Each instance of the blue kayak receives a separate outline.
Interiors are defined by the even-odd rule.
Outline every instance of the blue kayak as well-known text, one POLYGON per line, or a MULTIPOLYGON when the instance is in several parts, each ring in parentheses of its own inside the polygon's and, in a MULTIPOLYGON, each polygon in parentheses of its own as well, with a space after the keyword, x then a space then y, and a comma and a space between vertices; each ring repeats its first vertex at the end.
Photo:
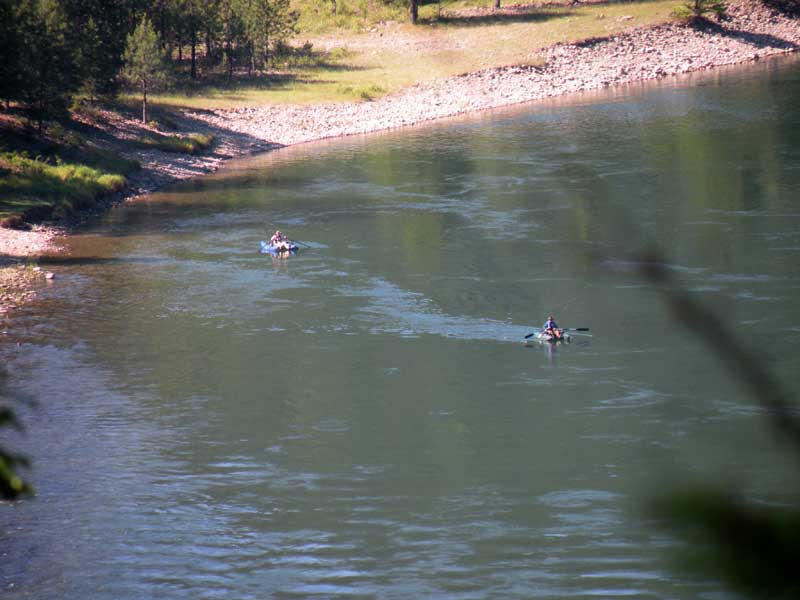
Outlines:
POLYGON ((297 252, 298 248, 297 244, 290 243, 288 251, 284 246, 276 246, 262 240, 260 243, 261 245, 261 252, 266 254, 277 255, 289 253, 293 254, 297 252))

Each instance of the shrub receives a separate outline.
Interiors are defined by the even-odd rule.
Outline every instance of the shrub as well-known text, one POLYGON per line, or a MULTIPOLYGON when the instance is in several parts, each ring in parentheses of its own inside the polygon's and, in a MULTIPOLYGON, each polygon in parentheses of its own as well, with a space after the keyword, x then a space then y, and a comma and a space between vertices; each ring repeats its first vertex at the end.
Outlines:
POLYGON ((701 20, 707 18, 707 16, 713 14, 719 19, 724 19, 727 15, 727 3, 723 0, 689 0, 674 11, 674 15, 680 18, 692 20, 701 20))
POLYGON ((138 139, 139 144, 149 148, 156 149, 166 152, 194 154, 197 154, 210 146, 214 140, 213 136, 195 133, 188 136, 145 135, 138 139))
POLYGON ((351 86, 339 86, 337 89, 337 93, 343 96, 349 96, 366 101, 370 101, 385 93, 385 89, 378 85, 373 84, 367 87, 361 88, 355 88, 351 86))

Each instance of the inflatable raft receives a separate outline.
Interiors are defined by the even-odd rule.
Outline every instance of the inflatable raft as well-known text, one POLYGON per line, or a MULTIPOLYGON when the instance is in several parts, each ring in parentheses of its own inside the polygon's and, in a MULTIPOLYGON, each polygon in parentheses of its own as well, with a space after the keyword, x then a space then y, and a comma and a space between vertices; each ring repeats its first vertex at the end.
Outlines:
POLYGON ((293 254, 297 252, 298 247, 295 243, 290 243, 288 250, 283 245, 279 246, 272 245, 267 242, 262 240, 260 243, 261 247, 261 252, 267 254, 275 255, 279 255, 289 253, 293 254))
POLYGON ((567 332, 562 332, 562 336, 558 338, 544 331, 540 331, 535 337, 538 341, 543 342, 556 343, 561 342, 568 343, 571 341, 571 337, 567 332))

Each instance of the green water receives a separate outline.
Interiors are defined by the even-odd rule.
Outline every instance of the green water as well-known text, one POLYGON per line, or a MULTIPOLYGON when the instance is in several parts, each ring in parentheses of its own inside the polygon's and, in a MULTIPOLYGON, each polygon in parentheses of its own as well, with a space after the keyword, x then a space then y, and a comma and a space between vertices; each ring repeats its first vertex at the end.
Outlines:
POLYGON ((670 569, 666 558, 681 545, 643 512, 644 500, 686 480, 723 481, 769 501, 792 501, 797 472, 751 396, 697 338, 672 320, 658 290, 642 281, 635 267, 644 249, 658 247, 676 280, 698 301, 716 310, 762 363, 794 393, 800 356, 800 211, 795 202, 800 183, 800 71, 796 60, 779 62, 503 111, 397 132, 296 147, 230 164, 222 171, 113 210, 70 242, 69 256, 46 267, 57 274, 38 302, 16 316, 2 352, 9 376, 2 393, 17 400, 28 434, 10 441, 33 459, 36 499, 0 507, 0 590, 13 598, 400 598, 730 598, 714 579, 692 579, 670 569), (562 326, 592 329, 561 346, 520 343, 553 312, 562 326), (278 260, 259 253, 259 243, 277 227, 305 243, 298 255, 278 260))

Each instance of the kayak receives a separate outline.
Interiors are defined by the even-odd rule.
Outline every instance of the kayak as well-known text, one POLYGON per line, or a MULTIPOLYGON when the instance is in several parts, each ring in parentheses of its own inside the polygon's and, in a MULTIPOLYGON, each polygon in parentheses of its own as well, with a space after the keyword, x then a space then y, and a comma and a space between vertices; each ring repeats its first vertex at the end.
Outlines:
POLYGON ((293 254, 297 252, 298 248, 297 244, 290 243, 288 250, 282 246, 276 246, 262 240, 260 243, 262 253, 276 255, 289 253, 293 254))

